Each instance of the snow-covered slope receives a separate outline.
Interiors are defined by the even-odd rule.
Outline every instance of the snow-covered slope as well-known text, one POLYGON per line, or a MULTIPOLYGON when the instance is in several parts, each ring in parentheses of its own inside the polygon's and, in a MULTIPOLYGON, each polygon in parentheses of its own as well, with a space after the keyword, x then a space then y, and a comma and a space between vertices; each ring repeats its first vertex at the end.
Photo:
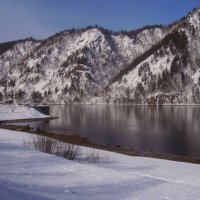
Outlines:
POLYGON ((40 102, 73 102, 80 101, 85 102, 93 96, 102 95, 104 88, 108 85, 112 78, 135 58, 143 53, 165 36, 167 31, 162 27, 155 26, 142 29, 136 32, 118 33, 112 33, 100 27, 90 27, 85 29, 64 31, 38 43, 21 43, 16 45, 11 49, 5 52, 0 58, 0 70, 3 72, 0 81, 0 99, 5 102, 11 98, 18 102, 25 102, 29 101, 40 102))
POLYGON ((154 26, 128 32, 124 31, 116 33, 107 30, 97 26, 75 30, 75 29, 64 31, 42 41, 25 41, 17 44, 0 55, 0 102, 6 103, 11 101, 23 103, 29 102, 40 103, 72 103, 76 102, 95 103, 115 102, 122 103, 168 104, 192 103, 196 104, 200 104, 200 67, 200 9, 196 9, 187 16, 176 22, 168 26, 154 26))
POLYGON ((46 118, 50 116, 46 115, 45 115, 41 113, 33 108, 25 106, 13 105, 0 105, 0 121, 12 120, 25 119, 31 119, 42 118, 46 118))
MULTIPOLYGON (((25 39, 27 40, 16 41, 14 46, 12 48, 8 48, 4 53, 0 55, 0 78, 3 78, 12 68, 17 66, 18 64, 22 63, 24 59, 29 56, 40 43, 39 41, 36 41, 32 39, 25 39)), ((3 45, 5 46, 5 42, 3 45)))
POLYGON ((197 9, 186 17, 182 19, 164 39, 149 50, 144 53, 140 58, 133 61, 129 68, 118 76, 110 87, 110 94, 107 95, 111 102, 128 103, 163 104, 200 104, 200 28, 200 9, 197 9))
POLYGON ((0 189, 1 199, 6 200, 21 199, 34 199, 38 200, 47 199, 66 200, 73 199, 80 199, 84 200, 93 199, 113 199, 118 200, 125 199, 129 200, 136 199, 152 199, 195 200, 199 199, 200 193, 200 165, 176 162, 149 158, 137 157, 132 157, 114 153, 98 150, 101 158, 107 157, 106 162, 94 164, 84 163, 79 162, 90 152, 94 149, 82 148, 79 161, 71 161, 52 155, 45 154, 31 149, 25 148, 23 144, 31 140, 31 136, 27 133, 4 130, 0 129, 0 189))

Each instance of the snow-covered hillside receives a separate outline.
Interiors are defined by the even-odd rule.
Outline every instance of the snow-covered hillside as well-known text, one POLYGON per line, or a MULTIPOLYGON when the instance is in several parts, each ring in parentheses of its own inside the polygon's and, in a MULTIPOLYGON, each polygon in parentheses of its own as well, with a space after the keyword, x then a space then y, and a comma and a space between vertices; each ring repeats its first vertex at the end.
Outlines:
POLYGON ((109 97, 111 101, 121 103, 128 103, 161 104, 200 104, 200 28, 200 10, 199 8, 185 18, 181 20, 171 32, 160 42, 140 57, 139 63, 136 58, 126 72, 117 77, 116 81, 110 86, 109 97))
POLYGON ((0 129, 0 189, 1 199, 8 200, 17 200, 34 199, 38 200, 49 199, 63 200, 76 199, 114 199, 118 200, 125 199, 145 199, 153 199, 194 200, 199 199, 200 193, 200 165, 183 163, 149 158, 137 157, 132 157, 100 150, 95 150, 99 152, 100 158, 106 158, 106 162, 93 164, 81 161, 88 153, 94 151, 93 149, 85 148, 81 148, 81 150, 78 161, 72 161, 52 155, 46 154, 30 149, 24 147, 24 141, 29 142, 33 136, 27 133, 4 130, 0 129))
POLYGON ((97 26, 80 29, 74 29, 61 32, 43 41, 25 41, 17 44, 0 55, 0 102, 6 103, 13 102, 17 102, 24 103, 28 102, 41 103, 73 103, 77 102, 88 103, 103 102, 161 104, 200 103, 200 83, 199 79, 200 73, 200 62, 199 58, 200 54, 200 9, 197 9, 179 21, 168 26, 149 26, 145 28, 134 31, 130 31, 112 32, 97 26))
POLYGON ((73 102, 80 101, 84 102, 94 96, 103 95, 103 91, 115 75, 127 65, 135 58, 140 55, 165 36, 167 31, 162 27, 155 27, 142 28, 140 31, 127 33, 112 33, 100 27, 90 27, 85 29, 64 31, 51 37, 46 40, 38 42, 26 42, 18 44, 1 55, 0 60, 0 69, 2 73, 0 78, 0 100, 4 102, 14 99, 15 101, 24 103, 28 101, 41 102, 73 102))
POLYGON ((10 49, 9 49, 6 51, 1 55, 0 56, 0 78, 2 79, 10 70, 18 65, 18 64, 23 63, 23 60, 27 58, 30 54, 32 52, 36 49, 37 45, 38 47, 40 43, 41 42, 28 39, 23 41, 18 42, 10 49))

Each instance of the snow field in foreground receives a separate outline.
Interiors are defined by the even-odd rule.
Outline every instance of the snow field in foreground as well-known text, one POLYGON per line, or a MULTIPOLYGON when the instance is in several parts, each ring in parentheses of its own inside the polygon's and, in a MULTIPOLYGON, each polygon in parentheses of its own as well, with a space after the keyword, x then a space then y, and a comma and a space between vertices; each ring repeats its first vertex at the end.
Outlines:
POLYGON ((38 200, 43 199, 188 199, 199 199, 200 193, 200 166, 195 164, 183 163, 171 161, 150 158, 136 157, 132 157, 115 153, 100 150, 96 150, 100 156, 106 158, 106 162, 94 163, 81 162, 86 155, 94 151, 94 149, 83 147, 77 161, 71 161, 54 155, 44 154, 33 149, 24 147, 24 141, 30 141, 32 136, 27 133, 6 130, 0 129, 0 189, 1 199, 8 200, 17 199, 34 199, 38 200))

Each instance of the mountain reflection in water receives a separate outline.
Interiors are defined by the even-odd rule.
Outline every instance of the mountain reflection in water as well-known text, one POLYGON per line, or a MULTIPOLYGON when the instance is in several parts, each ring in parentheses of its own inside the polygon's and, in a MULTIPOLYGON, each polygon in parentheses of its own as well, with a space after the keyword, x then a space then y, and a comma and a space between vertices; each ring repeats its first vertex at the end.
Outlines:
POLYGON ((69 133, 88 137, 93 142, 103 144, 118 145, 140 150, 151 151, 181 155, 190 156, 200 156, 200 106, 145 106, 123 105, 53 105, 49 107, 51 116, 57 116, 60 118, 46 122, 34 122, 30 124, 31 126, 38 127, 54 132, 69 133))

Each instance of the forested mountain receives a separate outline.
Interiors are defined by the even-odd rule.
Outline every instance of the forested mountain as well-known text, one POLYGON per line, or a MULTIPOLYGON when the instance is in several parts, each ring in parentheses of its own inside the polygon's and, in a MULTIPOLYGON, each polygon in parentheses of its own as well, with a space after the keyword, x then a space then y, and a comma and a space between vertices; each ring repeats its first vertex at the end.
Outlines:
POLYGON ((152 104, 187 104, 189 103, 200 104, 200 10, 197 9, 174 25, 176 26, 159 42, 140 56, 133 60, 131 64, 117 76, 109 87, 110 97, 110 101, 114 102, 152 104))
POLYGON ((116 32, 110 31, 98 26, 92 26, 82 29, 73 29, 60 32, 44 40, 35 40, 32 38, 0 44, 0 101, 3 103, 13 102, 20 103, 74 103, 78 102, 87 103, 117 103, 158 104, 199 103, 200 99, 200 47, 200 9, 195 9, 192 13, 178 21, 168 26, 149 26, 133 31, 124 31, 116 32))

